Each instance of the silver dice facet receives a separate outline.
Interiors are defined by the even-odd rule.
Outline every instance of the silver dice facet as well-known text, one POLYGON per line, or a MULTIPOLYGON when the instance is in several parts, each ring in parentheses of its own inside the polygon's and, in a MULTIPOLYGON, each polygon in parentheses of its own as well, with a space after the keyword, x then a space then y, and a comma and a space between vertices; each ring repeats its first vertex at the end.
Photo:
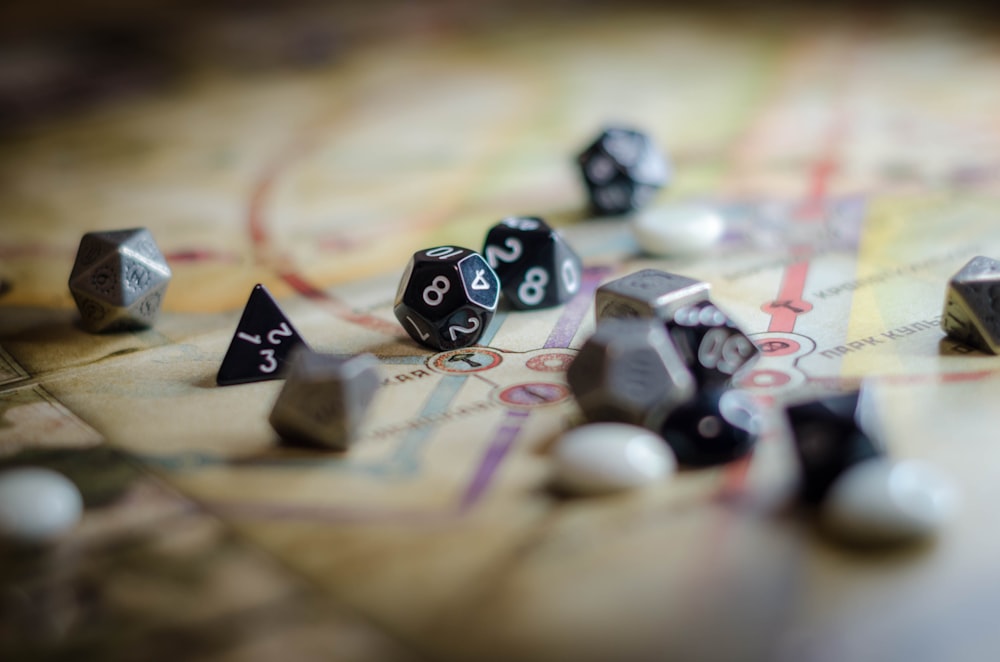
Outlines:
POLYGON ((278 434, 288 442, 341 450, 347 449, 353 442, 379 385, 378 360, 368 353, 346 358, 300 349, 293 355, 286 382, 275 403, 268 421, 278 434))
POLYGON ((86 233, 81 240, 69 281, 69 288, 80 312, 84 328, 94 333, 108 331, 149 327, 155 322, 171 273, 166 261, 148 230, 141 228, 123 230, 86 233))
POLYGON ((985 257, 979 256, 972 259, 949 280, 941 323, 943 329, 950 337, 987 353, 1000 354, 1000 261, 985 257))
POLYGON ((656 430, 670 412, 693 397, 696 389, 695 379, 669 337, 663 323, 654 319, 608 319, 599 324, 595 333, 583 346, 566 373, 568 383, 587 420, 632 423, 656 430))
POLYGON ((680 275, 653 269, 644 269, 606 283, 598 288, 595 299, 595 312, 598 321, 606 318, 655 317, 666 319, 679 307, 709 299, 709 283, 680 275))

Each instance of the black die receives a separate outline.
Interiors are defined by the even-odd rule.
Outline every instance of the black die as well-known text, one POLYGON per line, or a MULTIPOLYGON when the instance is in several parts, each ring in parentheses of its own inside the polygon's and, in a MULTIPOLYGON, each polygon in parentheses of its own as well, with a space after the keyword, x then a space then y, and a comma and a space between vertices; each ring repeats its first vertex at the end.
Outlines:
POLYGON ((671 175, 671 168, 665 157, 661 154, 648 136, 636 130, 625 128, 608 128, 588 147, 579 155, 578 160, 589 195, 592 209, 599 214, 619 214, 643 207, 652 197, 656 191, 666 185, 671 175))
POLYGON ((726 463, 747 454, 756 442, 760 415, 751 397, 747 393, 732 389, 709 388, 700 390, 694 399, 674 410, 666 419, 661 430, 661 434, 673 450, 679 463, 690 466, 708 466, 726 463))
POLYGON ((708 300, 680 307, 667 318, 666 325, 671 337, 685 361, 694 374, 700 387, 717 387, 727 385, 735 373, 758 357, 759 350, 728 316, 708 300))
POLYGON ((468 346, 477 343, 495 314, 501 285, 496 274, 481 255, 469 249, 449 246, 441 246, 420 251, 414 254, 404 272, 395 299, 394 314, 412 338, 419 343, 438 350, 449 350, 468 346))
POLYGON ((786 412, 802 474, 800 493, 804 502, 816 504, 821 501, 835 481, 849 468, 859 463, 884 454, 884 449, 864 432, 856 420, 859 392, 827 397, 786 407, 786 412))
POLYGON ((582 261, 560 235, 541 219, 534 217, 509 217, 492 227, 486 237, 483 252, 489 264, 497 272, 503 292, 513 307, 520 309, 537 309, 555 306, 565 302, 580 290, 582 261))

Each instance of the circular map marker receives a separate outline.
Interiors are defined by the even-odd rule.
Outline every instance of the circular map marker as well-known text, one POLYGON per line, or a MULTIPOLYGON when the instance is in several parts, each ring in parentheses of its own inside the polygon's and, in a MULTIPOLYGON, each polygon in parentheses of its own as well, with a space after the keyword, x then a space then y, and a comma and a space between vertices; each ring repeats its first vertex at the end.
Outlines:
POLYGON ((444 352, 431 357, 428 363, 430 368, 448 373, 459 374, 484 371, 495 367, 502 362, 502 357, 498 352, 480 347, 470 347, 444 352))
POLYGON ((570 394, 569 388, 564 384, 544 383, 526 383, 524 384, 517 384, 506 388, 498 394, 499 399, 506 404, 523 407, 533 407, 544 406, 557 403, 567 399, 570 394))
POLYGON ((564 353, 547 353, 532 357, 525 363, 529 369, 541 372, 564 372, 573 361, 575 355, 564 353))

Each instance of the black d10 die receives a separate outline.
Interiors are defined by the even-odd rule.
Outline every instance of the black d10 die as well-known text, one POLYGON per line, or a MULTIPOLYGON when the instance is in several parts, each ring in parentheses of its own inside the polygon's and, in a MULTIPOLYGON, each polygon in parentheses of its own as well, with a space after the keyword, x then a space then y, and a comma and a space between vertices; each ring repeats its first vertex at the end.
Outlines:
POLYGON ((419 251, 413 255, 402 276, 395 299, 394 314, 412 338, 419 343, 438 350, 449 350, 468 346, 477 342, 491 321, 496 311, 500 288, 499 278, 481 255, 469 249, 449 246, 441 246, 419 251))
POLYGON ((520 309, 537 309, 555 306, 565 302, 580 290, 582 261, 560 235, 541 219, 534 217, 509 217, 492 227, 486 237, 483 252, 489 265, 495 270, 500 280, 503 292, 513 307, 520 309))
POLYGON ((726 385, 735 373, 758 357, 759 350, 728 316, 708 300, 683 306, 673 311, 666 321, 668 331, 677 348, 694 374, 700 387, 716 387, 726 385))
POLYGON ((690 466, 705 466, 721 464, 737 459, 750 451, 756 441, 759 415, 750 394, 732 389, 711 388, 700 390, 694 399, 674 410, 663 423, 661 434, 673 450, 679 463, 690 466))
POLYGON ((579 156, 578 160, 593 210, 601 214, 619 214, 640 208, 650 200, 658 189, 666 185, 670 176, 670 167, 666 159, 657 149, 649 137, 636 130, 624 128, 608 128, 579 156))
POLYGON ((804 502, 815 504, 821 501, 834 483, 846 470, 859 463, 883 455, 885 449, 863 431, 857 420, 856 414, 859 401, 859 392, 832 396, 785 407, 802 475, 801 486, 801 497, 804 502))

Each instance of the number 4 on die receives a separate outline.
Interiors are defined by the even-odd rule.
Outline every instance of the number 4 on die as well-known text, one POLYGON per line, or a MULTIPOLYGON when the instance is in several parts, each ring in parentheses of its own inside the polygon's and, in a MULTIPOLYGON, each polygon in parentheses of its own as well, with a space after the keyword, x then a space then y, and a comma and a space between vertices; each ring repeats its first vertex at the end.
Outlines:
POLYGON ((228 385, 275 379, 283 376, 287 359, 296 347, 306 345, 282 312, 273 298, 263 285, 259 284, 253 288, 227 352, 220 367, 216 380, 218 385, 228 385))

